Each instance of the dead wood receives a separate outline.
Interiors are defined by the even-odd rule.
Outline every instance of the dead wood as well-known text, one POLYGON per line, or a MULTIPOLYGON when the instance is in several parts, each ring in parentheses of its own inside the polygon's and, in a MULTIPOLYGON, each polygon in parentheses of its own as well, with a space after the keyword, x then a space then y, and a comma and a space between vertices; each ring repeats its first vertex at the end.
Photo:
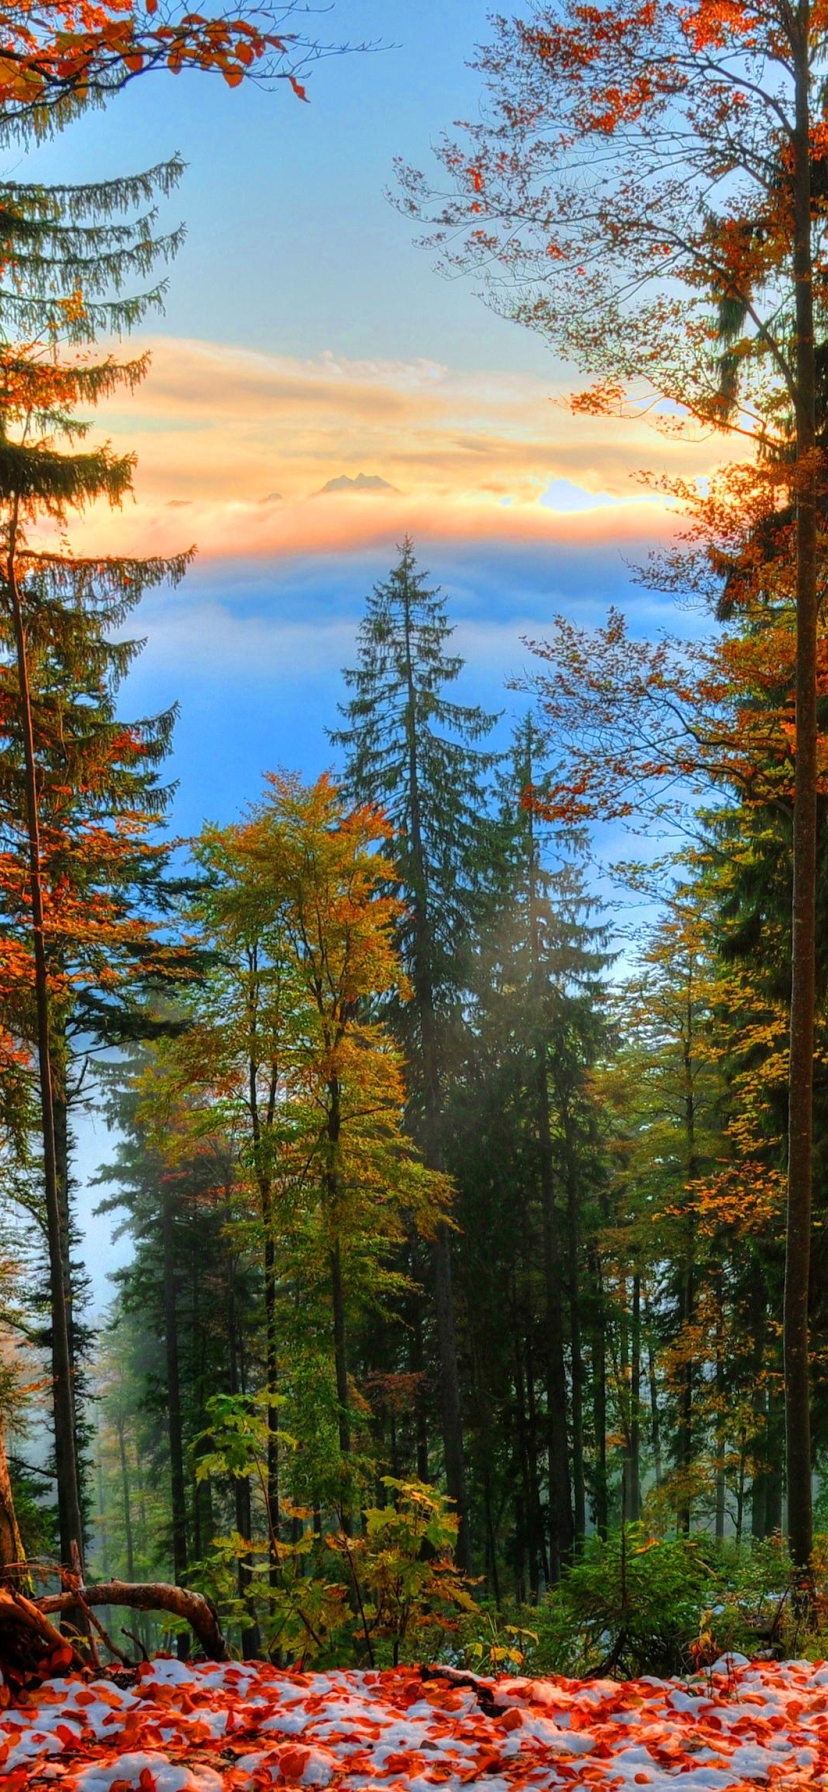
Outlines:
POLYGON ((129 1583, 117 1580, 95 1585, 80 1585, 76 1591, 69 1590, 41 1598, 37 1603, 42 1613, 63 1612, 77 1606, 79 1597, 89 1607, 110 1605, 138 1610, 167 1612, 188 1624, 208 1659, 221 1662, 229 1660, 229 1655, 214 1607, 199 1593, 166 1583, 129 1583))

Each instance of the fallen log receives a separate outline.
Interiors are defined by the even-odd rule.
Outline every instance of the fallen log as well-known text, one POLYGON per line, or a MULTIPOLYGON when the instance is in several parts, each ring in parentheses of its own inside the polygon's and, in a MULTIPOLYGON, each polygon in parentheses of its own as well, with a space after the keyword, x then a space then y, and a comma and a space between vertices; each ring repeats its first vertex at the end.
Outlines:
POLYGON ((66 1611, 77 1605, 79 1599, 89 1607, 113 1605, 138 1610, 167 1612, 188 1624, 208 1659, 223 1662, 231 1659, 215 1610, 208 1600, 197 1592, 165 1583, 130 1583, 116 1580, 94 1585, 79 1584, 77 1589, 45 1596, 37 1601, 39 1611, 45 1614, 66 1611))

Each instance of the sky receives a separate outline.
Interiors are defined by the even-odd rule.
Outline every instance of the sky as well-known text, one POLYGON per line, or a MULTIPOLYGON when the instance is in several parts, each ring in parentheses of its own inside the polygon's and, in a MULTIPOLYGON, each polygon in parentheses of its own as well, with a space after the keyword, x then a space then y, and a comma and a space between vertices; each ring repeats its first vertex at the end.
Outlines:
MULTIPOLYGON (((669 442, 642 424, 572 416, 563 401, 578 375, 556 363, 540 339, 488 311, 468 279, 441 277, 388 195, 396 155, 428 168, 440 131, 477 110, 480 82, 467 63, 486 34, 486 8, 476 0, 339 0, 308 21, 321 40, 374 45, 368 52, 329 57, 315 66, 303 105, 284 83, 272 92, 195 75, 142 77, 112 103, 6 168, 13 178, 83 181, 137 171, 180 151, 188 165, 181 187, 161 209, 164 224, 186 223, 185 244, 171 268, 165 310, 143 329, 153 358, 143 389, 100 408, 99 425, 119 449, 138 452, 135 495, 119 512, 90 515, 78 544, 110 552, 167 553, 196 544, 198 558, 183 585, 145 599, 135 629, 148 643, 123 692, 127 716, 180 704, 172 771, 178 785, 172 824, 177 834, 194 833, 205 819, 227 822, 259 794, 264 771, 281 765, 312 777, 335 760, 328 739, 366 592, 390 568, 405 532, 447 599, 465 669, 457 695, 501 712, 519 703, 503 686, 531 663, 522 637, 538 637, 557 611, 596 623, 612 602, 628 608, 635 632, 694 625, 631 585, 631 566, 669 534, 673 519, 634 479, 638 467, 704 472, 710 449, 669 442), (379 492, 322 491, 328 481, 361 474, 386 482, 379 492)), ((83 1188, 96 1301, 106 1298, 106 1273, 125 1248, 110 1245, 108 1222, 90 1220, 96 1195, 83 1188)), ((79 1178, 85 1184, 108 1147, 101 1121, 82 1120, 79 1127, 79 1178)))

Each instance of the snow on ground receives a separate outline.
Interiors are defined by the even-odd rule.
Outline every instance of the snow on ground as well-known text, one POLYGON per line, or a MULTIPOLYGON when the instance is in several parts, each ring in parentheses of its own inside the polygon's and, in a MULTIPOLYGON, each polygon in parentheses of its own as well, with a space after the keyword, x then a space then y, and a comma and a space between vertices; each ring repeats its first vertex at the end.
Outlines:
POLYGON ((143 1667, 131 1688, 74 1678, 49 1682, 20 1706, 0 1710, 0 1792, 265 1792, 272 1787, 331 1788, 331 1792, 464 1792, 565 1792, 568 1787, 603 1792, 649 1787, 655 1792, 744 1792, 761 1785, 773 1792, 799 1792, 828 1785, 828 1664, 796 1663, 752 1665, 733 1657, 689 1683, 644 1679, 634 1682, 504 1679, 480 1683, 494 1697, 495 1711, 484 1713, 474 1688, 421 1679, 417 1671, 289 1673, 262 1664, 196 1665, 161 1657, 143 1667))

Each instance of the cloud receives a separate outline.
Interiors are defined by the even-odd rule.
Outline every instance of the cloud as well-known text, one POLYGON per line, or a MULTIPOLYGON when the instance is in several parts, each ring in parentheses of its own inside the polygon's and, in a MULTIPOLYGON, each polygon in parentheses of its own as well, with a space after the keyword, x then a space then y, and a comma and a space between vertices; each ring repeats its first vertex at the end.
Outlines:
POLYGON ((195 541, 202 554, 276 556, 349 551, 393 542, 405 532, 440 540, 542 544, 663 537, 672 528, 668 504, 634 483, 643 463, 660 472, 709 473, 717 458, 710 444, 660 436, 644 423, 571 415, 553 385, 533 376, 495 372, 460 373, 428 362, 343 361, 328 353, 313 361, 257 354, 235 347, 161 337, 154 340, 149 378, 134 396, 102 405, 98 419, 118 450, 138 451, 135 500, 110 517, 97 506, 76 532, 79 545, 113 551, 169 552, 195 541), (327 491, 323 515, 313 496, 331 481, 353 479, 366 470, 396 490, 361 491, 359 505, 352 503, 352 489, 327 491))

